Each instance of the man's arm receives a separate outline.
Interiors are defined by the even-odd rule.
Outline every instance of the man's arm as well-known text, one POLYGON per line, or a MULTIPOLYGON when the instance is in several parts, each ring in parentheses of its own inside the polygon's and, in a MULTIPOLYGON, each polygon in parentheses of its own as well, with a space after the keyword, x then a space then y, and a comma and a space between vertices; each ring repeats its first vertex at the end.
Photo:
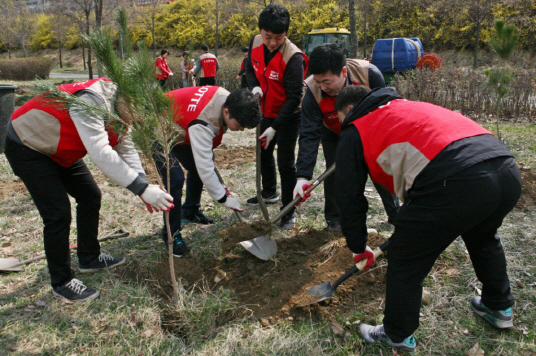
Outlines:
POLYGON ((370 89, 381 88, 385 87, 385 81, 383 76, 380 70, 374 65, 370 63, 368 72, 370 89))
POLYGON ((365 251, 367 239, 367 231, 366 222, 368 207, 368 203, 364 194, 365 186, 368 175, 368 169, 365 162, 362 143, 360 136, 356 128, 352 124, 349 127, 345 128, 341 134, 338 145, 336 156, 336 169, 335 173, 336 177, 337 195, 337 202, 339 207, 341 228, 347 242, 349 249, 354 253, 359 254, 365 251))
POLYGON ((201 121, 197 122, 195 121, 188 127, 188 133, 190 138, 192 150, 198 174, 210 195, 213 199, 219 201, 225 197, 226 197, 226 192, 219 180, 215 172, 215 167, 213 159, 213 140, 216 135, 211 126, 201 121))
POLYGON ((271 127, 277 131, 283 127, 286 119, 290 116, 292 116, 299 106, 303 94, 304 82, 304 65, 305 67, 304 59, 301 53, 296 53, 288 60, 284 75, 284 86, 286 94, 286 100, 282 108, 275 119, 271 127))
POLYGON ((308 88, 304 97, 302 105, 302 113, 300 131, 298 156, 296 161, 297 177, 302 177, 310 180, 312 177, 317 158, 319 146, 321 140, 323 127, 323 115, 319 106, 310 89, 308 88))
POLYGON ((202 68, 201 59, 199 59, 194 70, 193 75, 194 76, 196 76, 201 69, 202 68))
POLYGON ((246 64, 245 67, 246 78, 248 83, 248 88, 253 88, 261 85, 257 78, 252 64, 252 62, 251 64, 252 58, 251 54, 253 42, 254 37, 253 37, 250 42, 248 56, 247 58, 249 63, 246 64))
MULTIPOLYGON (((130 190, 135 194, 138 195, 148 186, 142 166, 138 155, 132 143, 128 140, 119 145, 119 150, 121 154, 114 150, 109 143, 108 134, 105 129, 105 125, 104 116, 97 113, 88 113, 86 108, 74 105, 70 108, 69 113, 84 145, 90 157, 100 170, 111 180, 115 183, 130 190)), ((100 98, 90 93, 83 93, 79 98, 91 105, 105 106, 100 98)))

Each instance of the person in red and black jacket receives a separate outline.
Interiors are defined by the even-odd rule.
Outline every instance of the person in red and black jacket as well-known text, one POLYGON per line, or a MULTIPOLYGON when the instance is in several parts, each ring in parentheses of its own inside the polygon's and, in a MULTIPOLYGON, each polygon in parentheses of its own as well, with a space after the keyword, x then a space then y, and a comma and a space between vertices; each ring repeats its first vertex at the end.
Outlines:
POLYGON ((364 192, 367 176, 397 195, 403 203, 393 222, 395 229, 389 241, 385 307, 383 325, 373 326, 362 324, 360 328, 362 337, 368 342, 385 341, 400 350, 413 351, 416 345, 413 333, 418 328, 423 282, 441 253, 459 236, 463 239, 477 276, 482 284, 482 296, 472 298, 471 306, 474 311, 497 328, 513 327, 511 308, 514 304, 506 269, 505 254, 497 232, 504 218, 515 206, 521 194, 521 179, 517 164, 508 148, 488 131, 470 119, 456 112, 428 103, 405 100, 392 88, 383 88, 370 91, 365 87, 353 86, 342 89, 335 103, 342 129, 336 156, 337 199, 341 214, 341 227, 349 248, 354 254, 354 262, 367 259, 367 268, 375 262, 372 252, 367 246, 366 222, 368 205, 364 192))
POLYGON ((76 278, 71 266, 69 243, 71 220, 71 209, 70 196, 76 200, 76 226, 78 249, 79 273, 93 272, 122 264, 126 260, 121 257, 114 257, 101 252, 98 238, 99 212, 101 205, 101 193, 90 171, 82 159, 87 153, 96 166, 113 182, 129 190, 143 200, 149 211, 170 210, 173 198, 155 185, 148 184, 139 156, 128 132, 121 134, 113 130, 112 125, 106 112, 116 112, 125 123, 131 122, 124 100, 118 100, 118 89, 116 84, 105 78, 91 80, 58 86, 58 89, 72 96, 78 96, 80 101, 68 106, 40 95, 28 101, 14 112, 8 124, 5 154, 14 172, 25 184, 43 220, 44 226, 43 235, 45 252, 54 295, 75 302, 84 302, 98 297, 99 291, 86 286, 76 278), (104 110, 89 112, 86 105, 98 106, 104 110))
MULTIPOLYGON (((303 100, 298 155, 296 164, 297 174, 297 183, 293 194, 303 196, 311 178, 316 164, 319 146, 321 141, 327 168, 335 162, 335 154, 341 130, 341 126, 334 105, 338 94, 345 86, 360 85, 371 89, 385 87, 385 82, 382 74, 377 67, 367 61, 355 59, 346 59, 344 50, 336 44, 325 44, 317 47, 311 52, 309 60, 309 71, 311 75, 305 81, 307 88, 303 100)), ((327 224, 326 231, 340 231, 340 225, 339 210, 336 204, 335 189, 336 191, 335 176, 331 175, 324 182, 324 214, 327 224)), ((375 187, 381 198, 388 216, 388 222, 393 220, 399 207, 398 199, 387 190, 377 183, 375 187)))
MULTIPOLYGON (((262 143, 263 150, 261 155, 262 193, 265 202, 272 203, 278 201, 276 169, 273 152, 277 143, 277 163, 281 180, 281 192, 283 206, 288 205, 293 199, 293 189, 296 183, 295 148, 299 132, 300 119, 301 115, 300 104, 304 86, 304 76, 307 70, 308 58, 286 36, 290 22, 290 17, 286 8, 278 4, 268 6, 260 13, 258 25, 261 33, 253 38, 250 45, 249 62, 246 72, 249 87, 253 88, 252 92, 261 96, 261 112, 263 117, 261 121, 261 129, 263 133, 258 138, 262 143)), ((281 219, 281 228, 286 229, 294 228, 295 213, 294 209, 281 219)), ((248 199, 249 204, 258 204, 257 197, 248 199)))
POLYGON ((161 86, 164 87, 165 84, 167 79, 171 76, 173 76, 173 72, 171 71, 169 67, 166 59, 169 55, 169 51, 165 48, 161 50, 161 55, 157 59, 155 63, 155 73, 159 81, 161 86))
POLYGON ((236 78, 237 80, 241 80, 241 88, 248 88, 248 84, 246 74, 246 66, 248 63, 249 59, 248 55, 249 51, 249 47, 244 47, 243 49, 242 47, 242 51, 244 58, 241 64, 240 70, 236 78))
POLYGON ((209 52, 209 47, 205 44, 201 45, 202 54, 199 59, 193 72, 194 79, 199 73, 200 77, 199 86, 210 85, 216 85, 215 77, 217 72, 220 67, 219 63, 215 55, 209 52))

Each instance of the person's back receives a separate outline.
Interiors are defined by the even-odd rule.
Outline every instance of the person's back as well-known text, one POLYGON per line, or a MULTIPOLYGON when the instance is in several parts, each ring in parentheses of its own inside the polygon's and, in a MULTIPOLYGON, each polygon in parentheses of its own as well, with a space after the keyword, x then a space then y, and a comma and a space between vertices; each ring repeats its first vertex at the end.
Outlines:
POLYGON ((198 63, 193 73, 194 77, 200 75, 200 86, 207 85, 214 85, 217 83, 215 81, 216 73, 220 66, 216 56, 209 52, 209 47, 205 44, 201 46, 202 54, 199 59, 198 63))

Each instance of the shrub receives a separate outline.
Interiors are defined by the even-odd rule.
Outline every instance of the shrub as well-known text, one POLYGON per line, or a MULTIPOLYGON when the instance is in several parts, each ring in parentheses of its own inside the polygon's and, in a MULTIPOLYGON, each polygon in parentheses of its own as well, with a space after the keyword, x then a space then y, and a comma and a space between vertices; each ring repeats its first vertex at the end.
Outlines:
POLYGON ((27 58, 5 59, 0 60, 0 78, 10 80, 33 80, 37 78, 46 79, 48 78, 53 65, 53 59, 37 57, 35 58, 27 58))

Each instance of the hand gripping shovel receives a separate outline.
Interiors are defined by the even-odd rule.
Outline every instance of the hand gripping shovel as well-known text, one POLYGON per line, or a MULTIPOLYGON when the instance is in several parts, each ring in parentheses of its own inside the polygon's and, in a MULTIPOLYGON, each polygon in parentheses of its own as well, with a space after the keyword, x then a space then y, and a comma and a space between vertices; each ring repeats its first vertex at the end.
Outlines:
MULTIPOLYGON (((347 279, 358 271, 363 270, 366 264, 367 260, 363 260, 353 266, 342 276, 332 285, 328 282, 315 286, 309 290, 308 294, 309 298, 308 301, 299 306, 304 306, 312 304, 331 298, 334 294, 338 286, 347 279)), ((374 258, 377 259, 387 249, 389 244, 389 239, 383 243, 373 251, 374 258)))
MULTIPOLYGON (((269 234, 265 234, 250 240, 240 242, 239 244, 241 245, 257 257, 266 261, 277 253, 277 246, 275 241, 271 240, 269 234)), ((298 196, 286 206, 273 218, 269 220, 271 224, 275 224, 293 208, 300 202, 302 198, 298 196)), ((335 164, 334 164, 314 181, 305 192, 305 194, 309 194, 322 182, 335 171, 335 164)))
MULTIPOLYGON (((24 270, 24 266, 32 262, 40 260, 46 258, 46 254, 43 254, 26 260, 21 261, 15 258, 6 259, 4 258, 0 258, 0 271, 7 271, 16 272, 24 270)), ((113 234, 98 238, 98 241, 103 241, 116 238, 129 236, 130 232, 124 229, 120 229, 113 233, 113 234)), ((77 248, 77 244, 69 247, 69 249, 77 248)))

